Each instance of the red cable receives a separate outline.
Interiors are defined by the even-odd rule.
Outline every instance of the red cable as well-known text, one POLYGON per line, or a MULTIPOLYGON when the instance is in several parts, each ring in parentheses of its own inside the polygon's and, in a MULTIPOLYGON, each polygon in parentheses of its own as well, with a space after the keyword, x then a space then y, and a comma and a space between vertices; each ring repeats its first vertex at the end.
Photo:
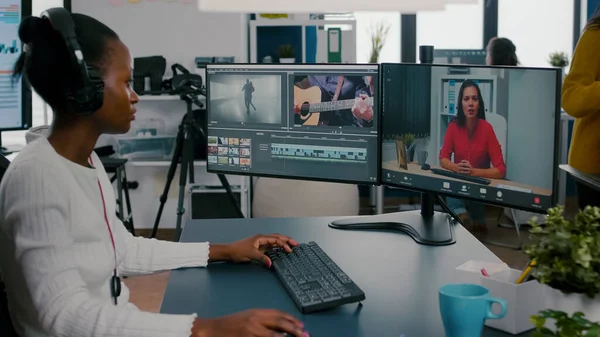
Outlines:
MULTIPOLYGON (((100 191, 103 207, 105 222, 107 226, 113 248, 115 261, 115 272, 117 268, 117 258, 115 241, 113 235, 111 228, 109 224, 104 196, 100 181, 98 178, 97 181, 100 191)), ((91 156, 89 157, 91 165, 94 166, 93 161, 91 156)))

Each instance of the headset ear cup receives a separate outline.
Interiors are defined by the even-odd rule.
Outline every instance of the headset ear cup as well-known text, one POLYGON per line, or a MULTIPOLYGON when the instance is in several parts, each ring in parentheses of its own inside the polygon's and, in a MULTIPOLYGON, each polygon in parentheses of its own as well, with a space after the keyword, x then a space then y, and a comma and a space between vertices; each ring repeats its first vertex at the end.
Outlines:
POLYGON ((103 105, 104 87, 104 82, 98 70, 93 67, 87 66, 88 77, 84 83, 87 84, 68 99, 72 104, 73 111, 85 115, 89 115, 100 109, 103 105))

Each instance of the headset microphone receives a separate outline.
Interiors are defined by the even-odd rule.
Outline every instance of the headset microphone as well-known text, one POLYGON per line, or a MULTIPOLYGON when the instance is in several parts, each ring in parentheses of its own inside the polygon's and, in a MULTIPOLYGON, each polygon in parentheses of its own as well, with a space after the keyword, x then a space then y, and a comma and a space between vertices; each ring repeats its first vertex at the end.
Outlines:
POLYGON ((69 111, 84 114, 90 114, 101 108, 103 104, 104 87, 104 83, 97 69, 87 65, 83 58, 83 54, 76 35, 74 22, 69 11, 63 8, 52 8, 45 11, 41 14, 41 19, 47 19, 55 30, 60 33, 65 43, 70 54, 73 65, 79 70, 83 85, 72 92, 65 93, 69 111))

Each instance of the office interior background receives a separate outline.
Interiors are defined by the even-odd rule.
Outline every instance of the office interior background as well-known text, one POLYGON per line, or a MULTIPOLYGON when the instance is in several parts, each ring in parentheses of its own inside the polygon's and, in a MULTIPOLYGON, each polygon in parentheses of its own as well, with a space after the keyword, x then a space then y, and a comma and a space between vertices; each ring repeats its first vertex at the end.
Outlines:
MULTIPOLYGON (((348 13, 343 16, 325 16, 332 26, 340 25, 342 36, 342 60, 351 63, 368 63, 371 50, 371 29, 378 24, 385 23, 390 28, 377 62, 419 62, 418 46, 431 44, 436 49, 483 50, 490 38, 497 36, 510 38, 517 47, 516 52, 523 67, 549 67, 549 54, 562 51, 571 58, 577 40, 589 14, 600 1, 596 0, 480 0, 475 4, 450 4, 445 11, 412 14, 371 12, 348 13), (335 20, 344 20, 341 25, 335 20)), ((167 61, 166 77, 170 76, 170 66, 177 63, 196 72, 197 58, 230 57, 237 63, 261 62, 264 55, 260 54, 260 46, 275 46, 288 36, 294 36, 292 44, 300 44, 300 49, 311 48, 311 42, 298 39, 297 26, 306 26, 308 18, 292 15, 283 19, 267 19, 254 15, 201 13, 194 2, 188 4, 183 1, 32 0, 32 13, 36 15, 46 8, 62 6, 76 12, 91 15, 115 30, 130 48, 135 57, 162 55, 167 61)), ((257 190, 262 178, 227 175, 245 217, 299 216, 370 214, 410 209, 419 205, 419 195, 396 188, 359 186, 359 202, 355 208, 353 198, 347 198, 348 187, 316 182, 297 181, 289 182, 278 181, 265 190, 257 190), (304 207, 285 207, 273 204, 284 189, 293 189, 304 198, 312 198, 314 203, 304 207), (317 195, 326 191, 338 194, 339 200, 326 208, 317 195)), ((170 151, 161 158, 135 161, 126 163, 127 179, 138 184, 130 186, 131 210, 137 235, 149 236, 155 221, 159 198, 165 187, 170 151)), ((530 214, 512 213, 500 208, 489 206, 486 211, 489 232, 480 238, 497 255, 508 264, 520 268, 528 261, 523 251, 486 242, 499 241, 509 246, 518 246, 527 241, 526 226, 519 239, 514 226, 515 221, 523 225, 530 214)), ((191 217, 204 218, 214 216, 214 209, 226 208, 227 201, 216 174, 206 173, 206 162, 195 161, 195 183, 186 189, 184 220, 191 217)), ((138 117, 168 135, 173 135, 186 109, 185 103, 177 98, 142 96, 138 105, 138 117)), ((158 311, 168 274, 127 279, 132 291, 132 301, 142 309, 158 311)), ((176 216, 178 177, 176 173, 159 225, 157 238, 172 239, 176 216)), ((34 127, 52 123, 52 112, 34 92, 32 99, 34 127)), ((574 184, 567 175, 562 175, 559 201, 573 210, 574 184)), ((25 145, 25 131, 2 132, 2 145, 25 145)), ((117 146, 128 139, 102 137, 98 146, 109 145, 117 146)), ((569 144, 572 120, 564 115, 564 144, 569 144)), ((560 163, 566 163, 565 153, 560 163)))

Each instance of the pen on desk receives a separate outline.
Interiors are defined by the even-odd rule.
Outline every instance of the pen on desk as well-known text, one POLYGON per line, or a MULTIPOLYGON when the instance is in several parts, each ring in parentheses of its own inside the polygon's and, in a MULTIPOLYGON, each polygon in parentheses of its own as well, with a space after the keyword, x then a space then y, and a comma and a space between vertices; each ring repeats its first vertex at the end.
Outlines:
POLYGON ((519 277, 516 282, 516 284, 521 284, 527 277, 530 273, 533 266, 534 267, 536 263, 535 264, 535 260, 532 260, 530 264, 525 269, 519 277))
POLYGON ((482 268, 481 271, 482 275, 486 277, 489 277, 489 275, 485 269, 486 268, 482 268))

